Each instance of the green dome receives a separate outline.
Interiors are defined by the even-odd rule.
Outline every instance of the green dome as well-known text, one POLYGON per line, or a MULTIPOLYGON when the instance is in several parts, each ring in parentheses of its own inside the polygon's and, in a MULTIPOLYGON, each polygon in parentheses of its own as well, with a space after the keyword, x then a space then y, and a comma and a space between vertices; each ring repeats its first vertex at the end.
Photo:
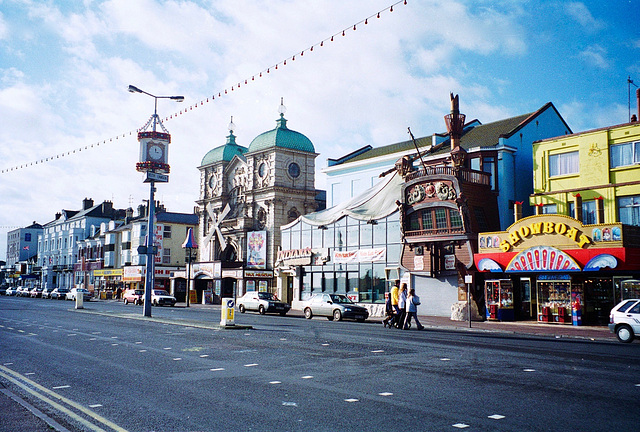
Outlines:
POLYGON ((308 152, 315 153, 314 145, 305 135, 287 128, 287 121, 282 113, 277 121, 278 126, 274 129, 263 133, 257 136, 250 144, 247 152, 254 152, 276 147, 308 152))
POLYGON ((235 155, 242 156, 248 149, 235 143, 235 137, 231 131, 229 136, 227 136, 227 144, 214 148, 207 153, 202 160, 201 166, 207 165, 223 161, 230 161, 235 155))

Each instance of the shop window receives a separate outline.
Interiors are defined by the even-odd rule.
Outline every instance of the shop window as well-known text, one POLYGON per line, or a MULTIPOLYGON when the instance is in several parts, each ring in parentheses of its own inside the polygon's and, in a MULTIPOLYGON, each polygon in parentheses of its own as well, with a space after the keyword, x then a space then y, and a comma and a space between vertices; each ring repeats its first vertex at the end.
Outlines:
POLYGON ((552 155, 549 156, 549 172, 551 177, 564 175, 575 174, 579 173, 579 151, 572 151, 574 152, 569 152, 552 155))
POLYGON ((340 294, 346 294, 347 292, 347 274, 343 272, 340 272, 335 274, 335 293, 340 294))
POLYGON ((610 146, 610 164, 611 168, 614 168, 622 166, 626 166, 640 163, 640 142, 632 142, 628 143, 618 144, 610 146))
MULTIPOLYGON (((591 200, 587 201, 582 201, 582 224, 596 224, 596 204, 595 200, 591 200)), ((570 201, 569 206, 569 216, 574 218, 575 212, 575 203, 570 201)))
POLYGON ((630 225, 640 226, 640 195, 638 196, 622 197, 618 198, 618 203, 619 219, 620 223, 630 225))

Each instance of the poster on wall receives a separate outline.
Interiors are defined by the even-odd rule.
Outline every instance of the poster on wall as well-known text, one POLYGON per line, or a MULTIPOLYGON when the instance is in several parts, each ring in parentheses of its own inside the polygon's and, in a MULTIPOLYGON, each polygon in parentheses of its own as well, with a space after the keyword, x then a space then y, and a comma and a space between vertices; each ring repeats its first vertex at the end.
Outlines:
POLYGON ((155 256, 155 264, 162 264, 163 254, 163 242, 164 224, 154 224, 154 244, 157 248, 157 252, 155 256))
POLYGON ((221 280, 217 279, 219 280, 215 280, 215 294, 218 296, 220 296, 221 290, 221 280))
POLYGON ((259 292, 267 292, 267 281, 261 280, 258 284, 259 288, 259 292))
POLYGON ((256 269, 265 269, 266 265, 267 241, 266 243, 267 231, 255 231, 247 234, 247 268, 256 269))
POLYGON ((246 283, 247 292, 251 291, 255 291, 255 281, 251 280, 247 280, 246 283))

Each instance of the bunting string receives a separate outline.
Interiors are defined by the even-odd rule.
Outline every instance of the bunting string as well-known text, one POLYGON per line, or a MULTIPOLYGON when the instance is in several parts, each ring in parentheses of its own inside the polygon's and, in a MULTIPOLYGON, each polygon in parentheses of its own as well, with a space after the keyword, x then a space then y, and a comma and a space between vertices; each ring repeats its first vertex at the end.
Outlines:
MULTIPOLYGON (((356 31, 358 26, 367 25, 371 22, 381 18, 385 13, 392 13, 395 7, 401 4, 407 6, 407 0, 399 0, 388 7, 373 14, 314 44, 309 47, 295 53, 281 61, 264 69, 259 72, 239 81, 230 87, 213 94, 201 100, 190 106, 165 117, 162 121, 167 122, 177 118, 192 111, 200 106, 210 103, 232 93, 253 82, 283 68, 288 62, 294 62, 297 57, 304 57, 305 54, 309 55, 319 48, 325 47, 338 38, 346 36, 348 32, 356 31)), ((136 134, 145 128, 143 127, 133 131, 129 131, 110 138, 50 156, 0 170, 0 174, 6 174, 11 172, 46 163, 62 158, 80 154, 83 150, 87 151, 97 147, 107 145, 122 138, 136 134)))

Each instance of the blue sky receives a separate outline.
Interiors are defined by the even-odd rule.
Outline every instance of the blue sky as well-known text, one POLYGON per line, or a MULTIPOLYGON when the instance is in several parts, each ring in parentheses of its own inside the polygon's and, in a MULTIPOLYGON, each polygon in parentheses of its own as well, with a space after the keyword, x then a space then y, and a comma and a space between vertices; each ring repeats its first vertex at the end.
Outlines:
MULTIPOLYGON (((0 1, 0 120, 0 260, 5 258, 7 228, 49 222, 60 209, 78 209, 86 196, 100 202, 109 198, 118 209, 137 205, 148 196, 148 189, 135 169, 139 143, 130 133, 143 125, 153 111, 153 101, 144 95, 127 93, 129 83, 158 95, 184 94, 185 103, 160 101, 159 113, 163 117, 187 110, 164 123, 172 134, 170 183, 158 186, 157 196, 170 211, 192 211, 199 194, 200 177, 197 167, 207 151, 224 143, 230 116, 235 118, 237 142, 246 146, 261 132, 274 128, 281 96, 284 100, 289 127, 310 137, 318 153, 316 186, 323 189, 326 180, 320 171, 327 159, 339 157, 367 144, 378 146, 406 140, 409 126, 417 137, 445 131, 443 117, 449 110, 449 91, 460 95, 461 112, 484 123, 530 112, 552 101, 574 132, 628 121, 627 76, 640 85, 640 5, 638 0, 566 2, 546 1, 450 1, 411 0, 388 11, 394 0, 273 0, 157 1, 153 0, 69 1, 0 1), (50 156, 52 161, 31 165, 50 156)), ((632 92, 631 111, 638 112, 632 92)))

